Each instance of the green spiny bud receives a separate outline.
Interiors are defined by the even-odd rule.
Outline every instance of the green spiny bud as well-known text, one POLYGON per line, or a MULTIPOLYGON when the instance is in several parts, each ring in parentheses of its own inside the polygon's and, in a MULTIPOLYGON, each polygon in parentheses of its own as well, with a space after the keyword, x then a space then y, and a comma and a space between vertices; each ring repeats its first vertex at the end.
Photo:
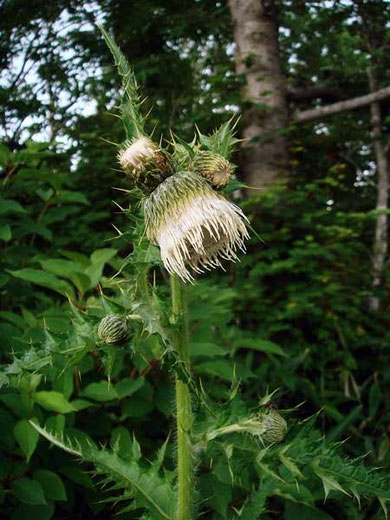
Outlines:
POLYGON ((100 321, 98 329, 98 335, 100 339, 106 343, 111 344, 118 344, 122 342, 127 338, 128 330, 126 318, 116 315, 107 315, 100 321))
POLYGON ((287 432, 287 424, 284 418, 275 410, 271 409, 267 414, 265 414, 262 420, 264 431, 262 435, 262 439, 265 444, 269 444, 281 442, 284 438, 287 432))
POLYGON ((145 192, 151 193, 161 182, 173 173, 173 162, 168 153, 163 150, 155 143, 145 136, 141 136, 130 141, 126 141, 125 146, 118 153, 118 159, 121 166, 126 174, 138 188, 145 192))
POLYGON ((208 432, 207 439, 209 441, 219 436, 234 433, 245 433, 253 436, 259 438, 264 445, 268 445, 281 442, 285 437, 287 430, 287 423, 279 413, 276 410, 272 409, 265 413, 260 413, 255 416, 249 418, 236 423, 225 426, 208 432))
POLYGON ((214 187, 218 188, 225 187, 230 181, 233 174, 233 168, 230 162, 221 155, 211 151, 200 151, 195 156, 192 162, 191 170, 208 180, 214 187))

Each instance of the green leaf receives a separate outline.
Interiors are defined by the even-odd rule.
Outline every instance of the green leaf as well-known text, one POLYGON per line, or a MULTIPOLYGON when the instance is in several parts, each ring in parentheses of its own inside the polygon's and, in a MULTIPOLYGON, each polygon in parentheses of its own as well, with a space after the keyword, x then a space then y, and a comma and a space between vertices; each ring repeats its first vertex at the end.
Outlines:
POLYGON ((56 202, 67 203, 78 203, 82 204, 89 205, 90 203, 84 194, 80 192, 68 191, 63 191, 63 192, 59 194, 56 198, 56 202))
POLYGON ((361 415, 362 409, 362 405, 358 405, 351 410, 347 416, 342 416, 342 421, 330 431, 326 438, 327 442, 333 442, 343 434, 361 415))
POLYGON ((26 520, 27 517, 30 520, 50 520, 53 516, 54 511, 55 507, 53 501, 45 505, 32 505, 20 504, 17 508, 12 515, 11 520, 26 520))
MULTIPOLYGON (((47 470, 38 470, 34 472, 33 477, 41 486, 44 492, 46 498, 58 501, 66 501, 67 499, 66 491, 63 483, 61 479, 58 475, 51 471, 47 470)), ((39 435, 37 431, 37 435, 39 435)))
POLYGON ((76 399, 70 402, 71 406, 75 409, 73 410, 78 411, 88 408, 92 406, 96 406, 95 404, 85 400, 81 399, 76 399))
POLYGON ((59 471, 68 478, 74 482, 86 488, 93 488, 94 486, 92 479, 77 465, 68 465, 59 467, 59 471))
POLYGON ((301 504, 286 502, 286 510, 284 516, 284 520, 334 520, 334 516, 331 516, 325 512, 316 508, 305 506, 301 504))
POLYGON ((52 273, 59 276, 67 276, 71 275, 76 272, 82 270, 82 267, 78 264, 69 260, 61 259, 44 259, 38 261, 42 266, 44 270, 52 273))
POLYGON ((96 250, 92 253, 90 258, 93 265, 94 264, 98 264, 103 263, 103 264, 109 261, 110 260, 116 255, 117 251, 116 249, 112 249, 107 248, 103 249, 100 249, 96 250))
POLYGON ((348 495, 347 491, 343 488, 333 475, 319 467, 318 463, 313 464, 313 468, 318 477, 322 480, 325 496, 325 500, 326 500, 331 490, 338 491, 348 495))
POLYGON ((19 223, 18 230, 18 236, 23 236, 31 234, 32 235, 39 235, 51 242, 53 237, 52 232, 49 228, 41 223, 35 221, 31 219, 25 219, 19 223))
POLYGON ((87 386, 83 391, 83 395, 86 397, 91 398, 97 401, 109 401, 118 398, 118 394, 114 387, 106 381, 99 381, 101 382, 92 383, 87 386))
POLYGON ((206 357, 211 358, 219 356, 224 356, 229 353, 229 349, 224 348, 212 343, 206 342, 191 342, 191 357, 206 357))
POLYGON ((91 256, 91 265, 85 269, 84 273, 90 278, 91 282, 91 287, 95 287, 99 282, 103 272, 104 265, 116 255, 117 250, 113 249, 101 249, 94 251, 91 256))
POLYGON ((60 279, 52 273, 46 272, 42 270, 38 270, 30 268, 26 268, 16 271, 9 271, 12 275, 23 280, 48 288, 53 290, 65 296, 69 295, 70 297, 74 298, 74 292, 71 286, 66 282, 60 279))
POLYGON ((33 428, 27 420, 20 420, 15 426, 13 432, 14 436, 24 453, 26 458, 27 463, 29 461, 36 448, 38 442, 39 436, 38 432, 33 428))
POLYGON ((244 338, 237 340, 233 343, 236 348, 246 348, 271 354, 281 355, 282 356, 287 357, 287 355, 281 347, 274 343, 270 341, 261 339, 253 338, 244 338))
POLYGON ((0 227, 0 240, 7 242, 12 239, 12 234, 11 227, 7 224, 6 224, 0 227))
POLYGON ((369 413, 370 417, 374 417, 376 415, 379 405, 381 395, 380 394, 380 389, 378 383, 374 382, 372 385, 369 392, 369 413))
POLYGON ((128 378, 124 379, 117 384, 116 387, 117 394, 119 399, 122 399, 123 397, 127 397, 133 394, 137 391, 143 386, 145 381, 143 378, 133 379, 128 378))
POLYGON ((2 164, 4 165, 11 160, 12 154, 8 147, 3 143, 0 143, 0 164, 2 164))
POLYGON ((13 200, 0 199, 0 215, 13 214, 23 214, 27 213, 25 209, 17 202, 13 200))
POLYGON ((253 372, 241 362, 233 363, 231 360, 219 359, 217 360, 212 360, 199 363, 196 366, 197 371, 213 376, 219 377, 226 380, 231 381, 236 378, 244 381, 254 376, 253 372))
POLYGON ((37 505, 46 504, 44 493, 42 488, 39 482, 25 477, 18 479, 13 482, 11 488, 16 497, 22 502, 26 504, 37 505))
POLYGON ((152 411, 154 407, 154 403, 153 403, 142 398, 137 395, 127 399, 122 409, 124 416, 137 417, 142 417, 146 415, 152 411))
MULTIPOLYGON (((116 490, 123 489, 123 495, 118 498, 122 500, 133 501, 132 508, 148 508, 154 519, 173 520, 175 513, 175 507, 176 501, 175 492, 169 481, 161 477, 152 465, 145 467, 134 461, 125 460, 108 450, 104 449, 98 450, 92 445, 82 448, 79 444, 77 448, 64 439, 52 434, 35 423, 31 422, 38 432, 52 443, 68 452, 79 456, 86 462, 91 462, 95 464, 97 473, 105 477, 103 482, 107 484, 114 484, 116 490)), ((133 439, 133 446, 136 441, 133 439)))
POLYGON ((118 453, 121 457, 128 460, 133 458, 132 452, 133 448, 133 442, 130 434, 128 430, 122 426, 118 426, 120 427, 115 428, 111 433, 110 445, 114 452, 118 453))
POLYGON ((40 263, 45 270, 50 272, 58 276, 69 278, 74 284, 77 288, 82 294, 91 287, 91 281, 89 277, 82 272, 84 270, 85 266, 69 260, 61 259, 47 259, 43 260, 40 260, 40 263))
POLYGON ((60 413, 70 413, 76 410, 73 407, 68 401, 63 394, 55 391, 40 391, 35 394, 35 401, 44 408, 48 410, 53 411, 60 413))

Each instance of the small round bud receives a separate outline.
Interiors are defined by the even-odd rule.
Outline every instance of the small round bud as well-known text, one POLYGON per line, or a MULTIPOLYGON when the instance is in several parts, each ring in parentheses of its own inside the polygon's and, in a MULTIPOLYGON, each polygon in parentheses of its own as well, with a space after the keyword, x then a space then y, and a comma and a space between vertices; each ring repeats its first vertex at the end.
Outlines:
POLYGON ((125 147, 118 152, 118 159, 121 166, 126 174, 138 188, 146 192, 152 192, 162 181, 173 173, 173 163, 168 153, 163 150, 155 143, 145 136, 141 136, 125 143, 125 147))
POLYGON ((214 187, 219 188, 225 187, 230 181, 233 174, 233 168, 230 162, 220 155, 211 151, 200 151, 195 156, 190 167, 194 172, 208 180, 214 187))
POLYGON ((126 318, 116 315, 107 315, 100 321, 98 329, 98 335, 100 339, 106 343, 111 344, 118 344, 122 342, 127 338, 128 330, 126 318))
POLYGON ((287 432, 287 424, 283 417, 275 410, 271 409, 267 414, 265 414, 262 420, 262 425, 264 429, 263 433, 261 435, 262 440, 265 444, 269 444, 281 442, 284 438, 287 432))

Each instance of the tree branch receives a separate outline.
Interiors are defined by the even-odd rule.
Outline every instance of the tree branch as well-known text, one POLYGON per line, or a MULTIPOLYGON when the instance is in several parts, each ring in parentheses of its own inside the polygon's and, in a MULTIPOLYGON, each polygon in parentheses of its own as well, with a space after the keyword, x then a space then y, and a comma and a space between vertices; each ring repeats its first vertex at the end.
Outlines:
POLYGON ((303 86, 299 86, 292 84, 287 84, 287 96, 289 101, 298 102, 311 100, 316 98, 320 98, 324 100, 333 101, 341 100, 342 97, 340 93, 336 88, 326 84, 320 84, 303 86))
POLYGON ((293 117, 294 121, 297 123, 302 123, 329 116, 348 110, 359 108, 384 99, 390 96, 390 86, 388 86, 366 95, 320 107, 296 112, 293 117))

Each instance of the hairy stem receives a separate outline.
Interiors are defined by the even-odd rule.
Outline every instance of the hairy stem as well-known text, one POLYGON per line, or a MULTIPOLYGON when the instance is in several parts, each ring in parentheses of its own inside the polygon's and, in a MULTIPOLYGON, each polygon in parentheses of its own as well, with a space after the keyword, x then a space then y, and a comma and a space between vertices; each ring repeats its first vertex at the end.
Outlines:
MULTIPOLYGON (((191 517, 191 492, 193 484, 192 481, 191 462, 192 450, 190 434, 192 423, 192 419, 190 393, 188 384, 180 379, 176 375, 176 410, 178 450, 177 454, 178 478, 178 497, 177 520, 189 520, 191 517)), ((189 340, 187 309, 185 289, 184 285, 175 274, 171 278, 172 312, 172 316, 175 327, 174 340, 174 345, 180 361, 188 373, 190 369, 189 340)))

